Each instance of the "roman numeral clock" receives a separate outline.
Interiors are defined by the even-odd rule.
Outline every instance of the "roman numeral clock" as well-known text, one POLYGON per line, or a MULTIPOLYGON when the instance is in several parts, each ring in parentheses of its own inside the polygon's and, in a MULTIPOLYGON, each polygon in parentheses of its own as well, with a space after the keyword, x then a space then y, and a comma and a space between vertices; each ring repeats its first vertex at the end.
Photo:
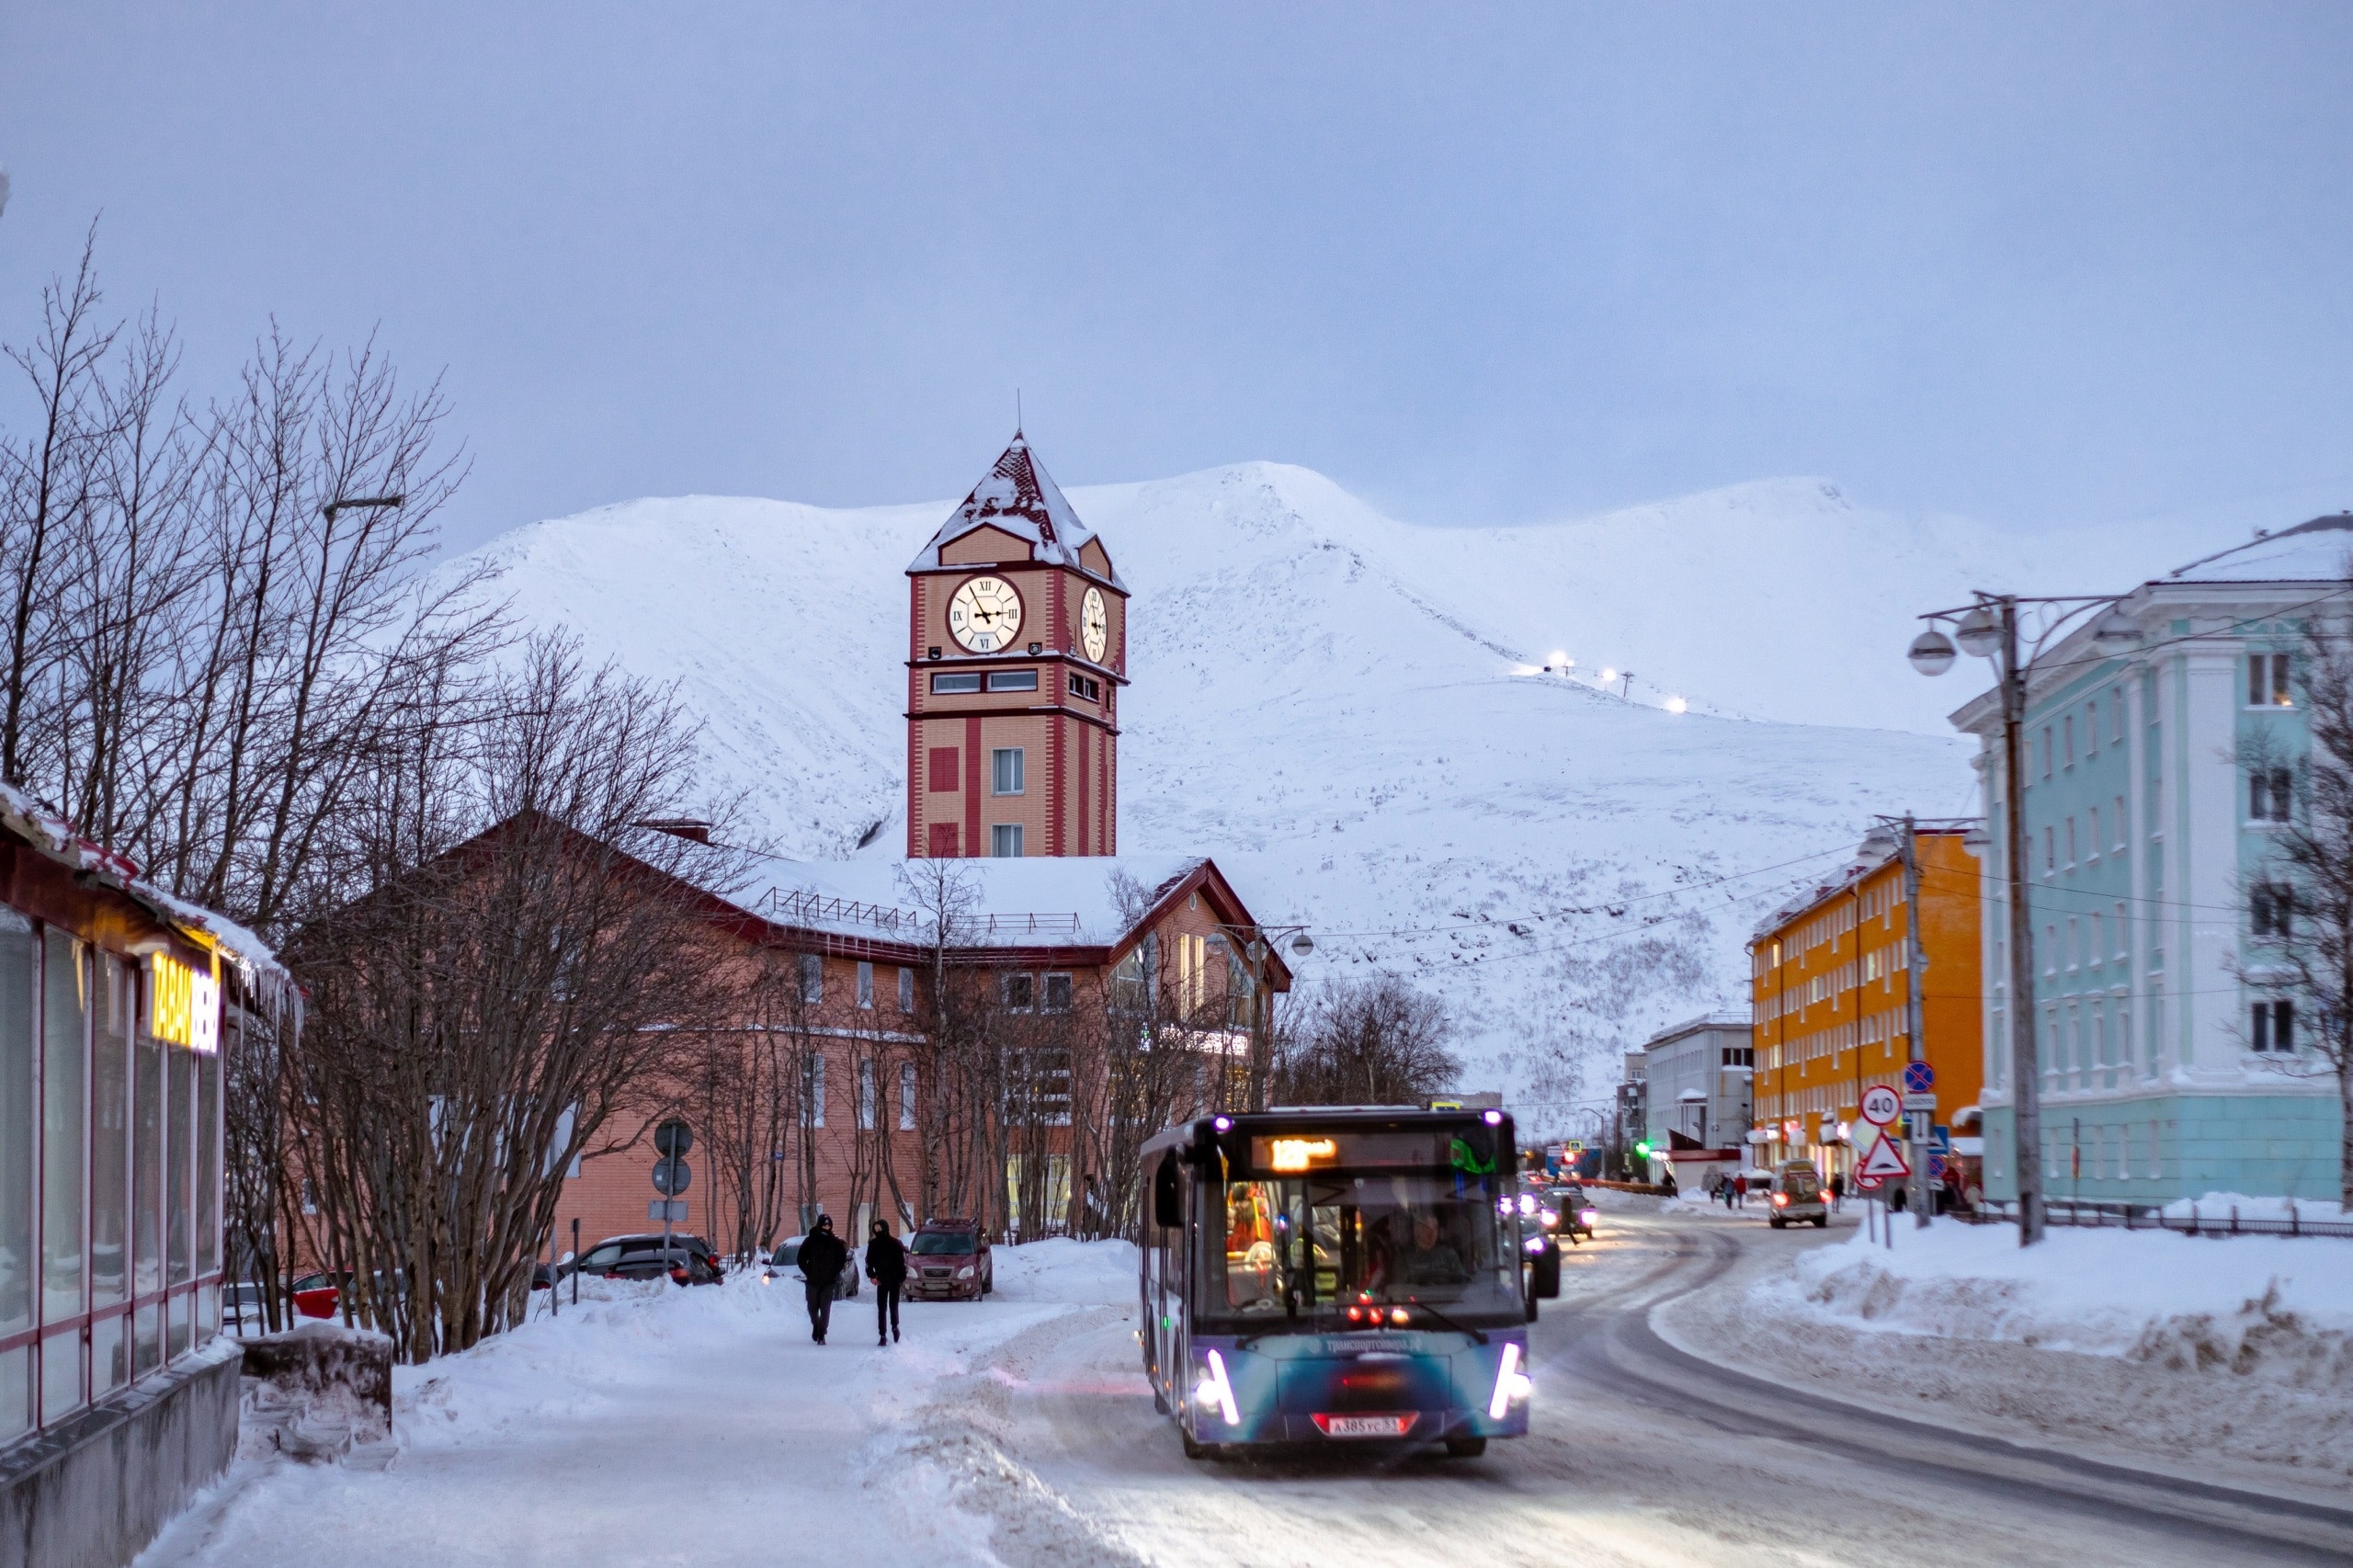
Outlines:
POLYGON ((911 857, 1108 856, 1117 853, 1118 708, 1125 676, 1125 588, 1102 541, 1087 528, 1017 435, 910 565, 907 851, 911 857))

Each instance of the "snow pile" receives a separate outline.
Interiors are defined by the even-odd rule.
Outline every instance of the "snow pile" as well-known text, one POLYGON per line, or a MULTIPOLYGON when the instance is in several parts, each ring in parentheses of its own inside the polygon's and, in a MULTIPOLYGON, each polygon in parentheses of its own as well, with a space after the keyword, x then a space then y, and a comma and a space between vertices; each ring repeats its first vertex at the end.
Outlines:
POLYGON ((2243 1220, 2286 1221, 2292 1215, 2304 1221, 2324 1221, 2341 1222, 2353 1216, 2337 1202, 2323 1199, 2247 1195, 2234 1192, 2211 1191, 2195 1199, 2176 1199, 2162 1210, 2167 1218, 2227 1227, 2234 1215, 2243 1220))
POLYGON ((1138 1297, 1139 1260, 1134 1244, 1122 1241, 1080 1242, 1065 1238, 1051 1238, 1029 1244, 994 1249, 994 1296, 1007 1301, 1053 1302, 1078 1305, 1126 1305, 1138 1297))
POLYGON ((1995 1341, 2131 1359, 2181 1370, 2222 1370, 2316 1389, 2353 1390, 2353 1243, 2267 1237, 2199 1238, 2165 1233, 2056 1229, 2038 1247, 2020 1249, 2013 1227, 1939 1223, 1923 1233, 1899 1221, 1893 1250, 1859 1233, 1846 1243, 1815 1248, 1798 1259, 1791 1273, 1751 1287, 1751 1300, 1764 1311, 1870 1329, 1961 1340, 1995 1341))

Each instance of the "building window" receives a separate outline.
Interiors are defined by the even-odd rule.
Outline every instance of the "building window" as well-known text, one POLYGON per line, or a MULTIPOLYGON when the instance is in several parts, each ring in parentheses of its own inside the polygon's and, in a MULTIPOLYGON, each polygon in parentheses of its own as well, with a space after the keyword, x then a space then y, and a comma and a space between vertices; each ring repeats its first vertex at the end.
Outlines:
POLYGON ((911 1014, 915 1011, 915 976, 913 969, 903 967, 898 970, 898 1002, 899 1011, 904 1014, 911 1014))
POLYGON ((899 1102, 898 1127, 900 1131, 911 1131, 916 1129, 916 1065, 912 1060, 900 1062, 899 1074, 899 1102))
POLYGON ((2090 916, 2090 939, 2087 960, 2090 965, 2096 967, 2099 965, 2106 951, 2105 934, 2105 918, 2103 915, 2096 913, 2090 916))
POLYGON ((2085 733, 2086 755, 2092 756, 2097 756, 2098 741, 2098 701, 2096 698, 2087 703, 2085 733))
POLYGON ((1098 679, 1074 672, 1068 672, 1068 687, 1071 694, 1091 702, 1100 702, 1101 687, 1098 679))
POLYGON ((2056 869, 2056 833, 2055 828, 2046 825, 2045 832, 2045 867, 2046 876, 2050 875, 2056 869))
POLYGON ((823 998, 823 961, 820 955, 809 953, 797 954, 797 960, 800 999, 803 1004, 813 1005, 821 1003, 823 998))
POLYGON ((2064 767, 2071 767, 2075 764, 2075 728, 2073 715, 2063 718, 2063 761, 2064 767))
POLYGON ((2045 725, 2042 731, 2042 777, 2048 781, 2053 775, 2053 732, 2051 726, 2045 725))
POLYGON ((930 690, 935 695, 979 693, 983 688, 982 675, 977 672, 966 673, 934 673, 930 678, 930 690))
POLYGON ((957 792, 961 787, 961 753, 958 747, 929 747, 929 790, 934 792, 957 792))
POLYGON ((2124 741, 2124 696, 2120 688, 2111 694, 2111 741, 2120 744, 2124 741))
POLYGON ((877 1123, 877 1083, 874 1059, 870 1057, 860 1059, 858 1064, 858 1124, 860 1130, 873 1131, 877 1123))
POLYGON ((857 966, 857 1005, 859 1008, 871 1010, 874 1006, 874 979, 873 965, 868 961, 859 961, 857 966))
POLYGON ((2247 704, 2252 707, 2285 707, 2292 705, 2290 684, 2290 655, 2284 653, 2254 653, 2249 656, 2247 704))
POLYGON ((1016 796, 1025 793, 1026 770, 1024 747, 996 748, 992 751, 992 793, 998 796, 1016 796))
POLYGON ((2257 883, 2251 888, 2249 896, 2252 933, 2256 937, 2288 938, 2291 936, 2294 892, 2291 886, 2273 883, 2257 883))
POLYGON ((1048 973, 1043 978, 1043 1011, 1063 1014, 1071 1009, 1072 998, 1072 976, 1067 973, 1048 973))
POLYGON ((2072 815, 2064 820, 2067 853, 2066 865, 2072 871, 2078 860, 2078 848, 2076 826, 2076 819, 2072 815))
POLYGON ((2115 798, 2112 821, 2113 848, 2120 851, 2126 847, 2129 822, 2129 817, 2125 798, 2120 795, 2115 798))
POLYGON ((2080 929, 2077 919, 2072 916, 2067 919, 2067 943, 2064 966, 2070 972, 2079 967, 2080 957, 2079 949, 2080 929))
POLYGON ((2259 767, 2249 771, 2249 820, 2260 822, 2284 822, 2290 819, 2293 792, 2293 782, 2291 771, 2285 767, 2259 767))
POLYGON ((2099 858, 2102 846, 2100 809, 2093 806, 2088 812, 2088 830, 2087 858, 2099 858))
POLYGON ((1022 858, 1024 853, 1024 827, 1020 824, 994 824, 991 829, 991 855, 995 858, 1022 858))
POLYGON ((1039 689, 1039 672, 1033 669, 990 672, 987 678, 987 689, 991 692, 1035 691, 1039 689))
POLYGON ((2290 1000, 2279 999, 2253 1003, 2251 1048, 2257 1052, 2291 1052, 2295 1050, 2293 1004, 2290 1000))
POLYGON ((826 1096, 825 1058, 821 1051, 811 1055, 803 1066, 803 1089, 809 1126, 818 1128, 825 1126, 826 1096))
POLYGON ((1008 972, 1000 976, 1001 1002, 1007 1010, 1020 1012, 1032 1011, 1035 1004, 1035 978, 1029 973, 1008 972))

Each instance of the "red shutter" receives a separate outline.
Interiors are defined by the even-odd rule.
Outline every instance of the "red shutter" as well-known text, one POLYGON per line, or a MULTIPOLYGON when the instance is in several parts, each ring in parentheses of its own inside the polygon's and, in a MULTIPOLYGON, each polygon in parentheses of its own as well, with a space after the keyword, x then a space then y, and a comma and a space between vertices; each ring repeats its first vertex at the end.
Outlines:
POLYGON ((936 792, 952 792, 959 790, 960 752, 958 747, 932 747, 929 752, 929 790, 936 792))
POLYGON ((930 825, 930 858, 958 858, 960 854, 958 824, 951 823, 938 823, 930 825))

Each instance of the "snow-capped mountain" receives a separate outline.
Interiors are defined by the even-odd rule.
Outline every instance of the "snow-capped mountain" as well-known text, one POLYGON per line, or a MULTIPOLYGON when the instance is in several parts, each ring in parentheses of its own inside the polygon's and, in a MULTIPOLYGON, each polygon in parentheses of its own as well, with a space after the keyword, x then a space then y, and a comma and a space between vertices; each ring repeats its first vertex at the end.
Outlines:
MULTIPOLYGON (((1304 978, 1394 969, 1443 994, 1461 1027, 1472 1084, 1503 1083, 1554 1127, 1614 1079, 1614 1053, 1665 1023, 1741 997, 1745 932, 1759 911, 1843 863, 1873 812, 1957 814, 1974 803, 1963 742, 1923 731, 1972 693, 1966 680, 1921 681, 1901 657, 1917 610, 1953 601, 1995 544, 1968 524, 1907 525, 1855 508, 1819 481, 1773 481, 1553 527, 1456 529, 1395 523, 1309 470, 1256 463, 1069 494, 1134 591, 1121 778, 1122 850, 1212 854, 1265 922, 1304 925, 1319 944, 1304 978), (1541 670, 1555 652, 1578 660, 1574 676, 1541 670)), ((688 497, 631 502, 518 529, 480 551, 527 623, 564 623, 638 676, 675 681, 708 722, 712 793, 746 791, 764 827, 797 856, 902 853, 906 564, 950 504, 835 510, 760 499, 688 497)))

